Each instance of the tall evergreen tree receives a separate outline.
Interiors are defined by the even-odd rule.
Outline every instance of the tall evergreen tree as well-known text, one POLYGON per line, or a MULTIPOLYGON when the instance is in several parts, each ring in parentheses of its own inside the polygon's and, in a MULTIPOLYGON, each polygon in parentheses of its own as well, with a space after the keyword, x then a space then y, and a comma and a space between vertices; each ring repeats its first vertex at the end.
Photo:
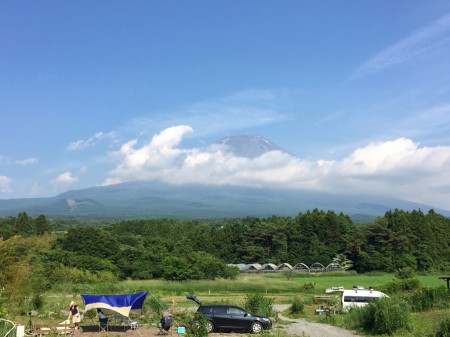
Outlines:
POLYGON ((20 212, 22 213, 19 213, 15 220, 13 228, 13 233, 19 235, 31 235, 36 234, 36 230, 33 219, 25 212, 20 212))

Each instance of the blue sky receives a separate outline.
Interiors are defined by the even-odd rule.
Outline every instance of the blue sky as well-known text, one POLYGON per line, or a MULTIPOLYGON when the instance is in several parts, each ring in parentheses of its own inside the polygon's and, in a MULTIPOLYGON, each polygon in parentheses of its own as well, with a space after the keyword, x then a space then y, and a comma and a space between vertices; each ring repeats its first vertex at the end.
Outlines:
POLYGON ((52 196, 64 191, 141 179, 160 180, 172 183, 233 184, 309 189, 330 192, 387 195, 450 210, 450 1, 175 1, 55 0, 35 1, 9 0, 0 2, 0 199, 52 196), (261 135, 287 150, 290 154, 275 151, 255 159, 239 158, 212 143, 226 136, 243 134, 261 135))

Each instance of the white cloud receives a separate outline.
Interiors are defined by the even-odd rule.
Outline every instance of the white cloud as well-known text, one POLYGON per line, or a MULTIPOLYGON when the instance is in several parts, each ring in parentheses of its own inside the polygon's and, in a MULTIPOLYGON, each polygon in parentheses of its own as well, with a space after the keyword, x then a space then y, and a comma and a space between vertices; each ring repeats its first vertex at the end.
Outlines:
POLYGON ((423 54, 429 53, 442 47, 450 42, 449 36, 450 34, 450 13, 422 28, 412 34, 406 38, 386 48, 360 66, 351 77, 354 78, 361 77, 369 74, 378 72, 393 66, 407 61, 423 54))
POLYGON ((154 137, 150 142, 139 147, 136 140, 126 143, 113 155, 118 164, 103 184, 109 184, 140 179, 145 180, 155 179, 176 184, 192 183, 211 184, 234 184, 256 186, 270 186, 288 188, 308 189, 336 193, 357 193, 385 195, 430 204, 449 209, 450 177, 447 170, 450 165, 450 147, 422 147, 410 139, 403 138, 382 142, 372 143, 357 149, 341 160, 328 160, 308 161, 277 151, 268 152, 259 157, 251 159, 234 156, 223 147, 217 144, 204 149, 182 149, 178 147, 183 137, 193 130, 188 126, 176 126, 165 130, 154 137))
POLYGON ((54 179, 50 181, 54 186, 56 190, 56 191, 60 192, 63 191, 78 181, 78 178, 74 176, 71 172, 67 171, 60 174, 54 179))
POLYGON ((119 151, 112 154, 115 159, 119 160, 119 164, 112 173, 112 176, 103 184, 109 184, 112 182, 119 182, 123 179, 127 180, 134 176, 139 179, 152 177, 152 172, 158 172, 167 171, 167 168, 176 163, 184 152, 176 147, 181 141, 183 136, 193 131, 190 126, 181 125, 168 128, 153 137, 150 142, 142 146, 141 148, 137 148, 137 140, 132 140, 122 145, 119 151))
POLYGON ((98 142, 104 139, 111 139, 116 137, 116 136, 115 132, 103 133, 105 132, 102 131, 98 132, 93 136, 85 140, 80 140, 72 142, 68 145, 67 150, 72 151, 83 150, 87 148, 95 146, 98 142))
POLYGON ((37 163, 38 161, 38 159, 34 157, 30 157, 22 160, 16 160, 15 163, 19 165, 26 166, 33 165, 37 163))
POLYGON ((124 181, 121 178, 117 177, 108 177, 101 185, 101 186, 105 186, 117 184, 121 183, 124 181))
POLYGON ((13 181, 12 179, 6 176, 0 175, 0 192, 11 192, 11 185, 13 181))

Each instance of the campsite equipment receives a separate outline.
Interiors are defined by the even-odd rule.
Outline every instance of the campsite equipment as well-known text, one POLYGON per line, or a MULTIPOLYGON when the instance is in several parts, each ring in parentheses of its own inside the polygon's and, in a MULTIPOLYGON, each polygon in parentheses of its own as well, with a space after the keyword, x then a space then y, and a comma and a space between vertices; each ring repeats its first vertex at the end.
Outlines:
POLYGON ((128 327, 133 330, 137 330, 138 322, 130 319, 130 313, 134 313, 141 314, 143 305, 148 292, 144 290, 144 292, 134 294, 104 295, 94 295, 82 294, 81 296, 85 304, 85 312, 92 309, 96 309, 100 308, 106 314, 117 313, 111 317, 114 320, 125 329, 128 327))
POLYGON ((157 328, 158 326, 159 330, 158 334, 167 334, 169 331, 172 325, 172 317, 171 315, 167 315, 162 317, 159 323, 157 323, 157 328))

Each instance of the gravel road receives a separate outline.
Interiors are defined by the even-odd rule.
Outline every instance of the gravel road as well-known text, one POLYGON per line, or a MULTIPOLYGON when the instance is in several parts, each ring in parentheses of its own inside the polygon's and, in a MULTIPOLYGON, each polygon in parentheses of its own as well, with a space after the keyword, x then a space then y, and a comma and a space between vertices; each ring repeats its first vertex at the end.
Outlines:
POLYGON ((278 313, 279 317, 284 321, 292 322, 284 328, 286 332, 290 335, 297 336, 320 337, 362 337, 362 336, 353 334, 352 332, 344 329, 326 324, 309 322, 302 318, 296 319, 288 318, 280 314, 282 311, 287 309, 290 305, 276 305, 274 306, 278 313))

